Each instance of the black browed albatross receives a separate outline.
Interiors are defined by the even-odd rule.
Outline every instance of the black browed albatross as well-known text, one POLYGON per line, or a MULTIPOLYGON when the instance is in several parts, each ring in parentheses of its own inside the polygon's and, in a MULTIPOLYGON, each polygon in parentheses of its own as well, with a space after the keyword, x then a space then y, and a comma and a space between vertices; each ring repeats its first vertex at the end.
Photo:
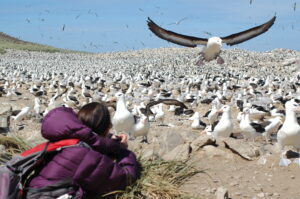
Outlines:
POLYGON ((195 64, 199 65, 203 65, 205 61, 209 61, 213 60, 217 58, 217 62, 221 64, 225 61, 219 56, 221 49, 222 43, 224 43, 231 46, 237 44, 241 43, 262 34, 268 30, 274 23, 276 19, 276 15, 273 18, 265 23, 247 30, 233 34, 223 37, 218 37, 202 38, 180 34, 164 29, 159 26, 155 23, 148 17, 148 21, 147 21, 149 29, 157 36, 163 39, 173 43, 188 47, 195 47, 198 45, 207 45, 200 54, 201 56, 200 60, 195 64))

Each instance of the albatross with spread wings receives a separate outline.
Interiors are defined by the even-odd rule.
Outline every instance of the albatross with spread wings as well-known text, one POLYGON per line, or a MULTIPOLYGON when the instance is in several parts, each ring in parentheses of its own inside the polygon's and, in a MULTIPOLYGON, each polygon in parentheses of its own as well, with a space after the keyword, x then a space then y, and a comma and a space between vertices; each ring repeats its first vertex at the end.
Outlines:
POLYGON ((206 45, 203 50, 200 54, 201 56, 200 60, 195 64, 199 65, 203 65, 205 61, 210 61, 216 59, 218 63, 222 64, 224 61, 219 55, 221 51, 222 42, 230 46, 241 43, 262 34, 268 30, 274 23, 276 19, 276 15, 272 19, 261 25, 251 28, 247 30, 224 37, 220 37, 202 38, 190 36, 185 35, 176 33, 162 28, 155 23, 148 17, 148 26, 151 31, 157 36, 161 38, 170 42, 184 46, 191 47, 195 47, 198 45, 206 45))

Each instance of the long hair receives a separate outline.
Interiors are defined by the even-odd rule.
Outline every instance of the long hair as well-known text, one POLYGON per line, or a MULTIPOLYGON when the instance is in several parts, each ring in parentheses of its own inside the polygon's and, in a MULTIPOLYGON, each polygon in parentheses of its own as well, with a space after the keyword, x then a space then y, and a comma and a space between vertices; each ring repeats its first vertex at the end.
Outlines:
POLYGON ((92 102, 83 106, 79 111, 78 113, 78 117, 83 123, 84 124, 90 128, 96 133, 100 135, 104 135, 105 137, 104 133, 108 132, 108 131, 112 126, 109 110, 105 104, 96 102, 92 102))

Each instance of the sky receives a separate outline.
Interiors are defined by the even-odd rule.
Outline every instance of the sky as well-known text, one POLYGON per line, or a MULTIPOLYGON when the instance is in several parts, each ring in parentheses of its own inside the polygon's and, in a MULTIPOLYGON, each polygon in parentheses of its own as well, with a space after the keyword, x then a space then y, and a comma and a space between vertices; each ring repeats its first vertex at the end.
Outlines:
POLYGON ((278 48, 286 48, 300 51, 300 0, 183 0, 0 0, 0 31, 20 39, 66 49, 91 52, 111 52, 168 47, 174 47, 181 48, 181 46, 168 42, 157 37, 149 31, 146 21, 148 17, 163 28, 186 35, 207 38, 213 36, 225 36, 248 29, 266 22, 276 14, 277 18, 274 25, 265 33, 253 39, 231 47, 223 47, 228 49, 233 47, 254 51, 268 51, 278 48))

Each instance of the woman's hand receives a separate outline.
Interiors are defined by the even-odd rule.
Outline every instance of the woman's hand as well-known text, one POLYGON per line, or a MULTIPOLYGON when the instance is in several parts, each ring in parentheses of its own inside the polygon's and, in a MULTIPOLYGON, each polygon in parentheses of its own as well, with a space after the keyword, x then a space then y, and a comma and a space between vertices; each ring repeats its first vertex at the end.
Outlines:
POLYGON ((121 142, 121 148, 127 149, 128 147, 128 142, 127 144, 128 138, 129 137, 125 134, 120 134, 117 136, 121 139, 120 144, 121 142))
POLYGON ((125 134, 120 134, 118 135, 112 135, 111 139, 115 139, 120 141, 121 147, 121 148, 126 149, 128 148, 128 142, 127 144, 128 136, 125 134))

